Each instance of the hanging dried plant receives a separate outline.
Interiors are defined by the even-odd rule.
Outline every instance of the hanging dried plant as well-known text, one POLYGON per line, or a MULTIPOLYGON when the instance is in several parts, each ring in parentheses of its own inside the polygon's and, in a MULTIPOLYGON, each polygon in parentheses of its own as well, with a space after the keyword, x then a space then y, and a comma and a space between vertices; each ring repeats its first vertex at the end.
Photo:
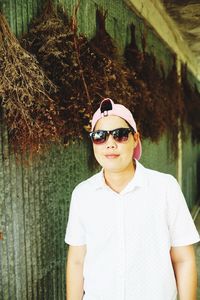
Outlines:
POLYGON ((129 83, 129 79, 131 75, 129 69, 125 65, 123 57, 119 55, 117 48, 114 42, 111 37, 107 32, 105 26, 105 21, 107 16, 107 12, 103 12, 97 9, 96 14, 96 18, 97 28, 95 36, 90 40, 89 45, 94 53, 93 56, 92 65, 96 72, 95 77, 96 85, 98 93, 102 99, 104 97, 109 97, 113 98, 115 102, 121 103, 129 107, 133 112, 136 104, 136 93, 133 89, 129 83))
MULTIPOLYGON (((67 143, 71 139, 82 136, 83 127, 81 121, 84 117, 84 110, 83 101, 81 97, 83 92, 83 88, 80 68, 78 64, 74 44, 74 33, 69 23, 68 18, 64 11, 59 7, 57 11, 51 1, 46 1, 42 15, 31 24, 29 31, 21 40, 22 45, 30 52, 36 56, 45 73, 48 77, 57 87, 57 97, 59 100, 59 115, 64 124, 62 128, 62 136, 64 136, 64 142, 67 143)), ((85 39, 81 37, 79 41, 82 47, 86 43, 85 39)))
POLYGON ((136 90, 137 100, 137 104, 135 108, 135 115, 141 131, 144 138, 149 138, 153 141, 158 141, 165 129, 164 117, 162 111, 165 98, 162 92, 162 80, 158 70, 157 69, 155 57, 143 51, 139 51, 136 43, 135 36, 135 26, 131 24, 131 43, 126 47, 124 55, 126 59, 127 65, 131 72, 131 77, 130 82, 134 90, 136 90))
POLYGON ((188 75, 187 65, 182 65, 182 79, 183 97, 185 106, 186 116, 186 120, 188 124, 191 128, 192 135, 192 139, 193 143, 199 143, 200 141, 200 94, 196 86, 193 87, 189 81, 188 78, 187 73, 188 75))
POLYGON ((47 78, 44 74, 35 58, 22 48, 10 29, 4 16, 0 13, 0 104, 2 112, 2 116, 7 125, 9 140, 12 144, 16 152, 26 152, 27 150, 32 153, 37 152, 45 147, 47 143, 58 140, 58 121, 55 103, 50 97, 50 94, 55 93, 55 86, 47 78))
POLYGON ((57 96, 59 100, 60 115, 64 123, 62 134, 65 143, 72 139, 81 138, 83 137, 85 130, 89 130, 91 116, 95 106, 95 98, 92 96, 96 94, 96 83, 98 79, 94 75, 95 71, 92 63, 94 55, 89 47, 87 38, 77 32, 77 24, 76 17, 78 6, 74 7, 74 13, 70 22, 65 12, 60 8, 56 11, 51 1, 47 1, 43 15, 33 23, 28 34, 22 38, 22 43, 26 49, 35 55, 39 61, 48 77, 52 80, 57 87, 58 91, 57 96))
POLYGON ((28 35, 22 38, 22 42, 30 52, 36 56, 49 78, 55 83, 58 88, 58 96, 60 100, 59 104, 63 120, 65 120, 65 125, 63 134, 66 139, 80 137, 84 134, 83 129, 89 130, 90 126, 90 121, 93 112, 98 106, 103 97, 111 97, 118 102, 125 102, 134 107, 134 93, 127 80, 128 77, 127 70, 119 59, 117 53, 116 48, 111 38, 107 33, 105 29, 105 22, 106 14, 104 15, 97 9, 97 20, 98 28, 95 37, 89 41, 82 35, 77 33, 77 19, 76 17, 78 6, 74 8, 74 13, 70 22, 62 10, 56 11, 48 0, 47 5, 48 9, 45 9, 41 18, 32 24, 28 35), (101 37, 101 42, 99 45, 99 37, 101 37), (50 30, 53 25, 54 31, 50 30))
POLYGON ((164 108, 165 117, 165 121, 167 129, 168 134, 170 138, 171 149, 172 149, 175 158, 177 158, 178 154, 178 136, 180 131, 182 134, 182 138, 185 138, 184 129, 185 109, 184 105, 183 98, 180 81, 177 73, 176 62, 176 57, 174 54, 174 62, 172 67, 166 79, 165 84, 166 100, 164 108))

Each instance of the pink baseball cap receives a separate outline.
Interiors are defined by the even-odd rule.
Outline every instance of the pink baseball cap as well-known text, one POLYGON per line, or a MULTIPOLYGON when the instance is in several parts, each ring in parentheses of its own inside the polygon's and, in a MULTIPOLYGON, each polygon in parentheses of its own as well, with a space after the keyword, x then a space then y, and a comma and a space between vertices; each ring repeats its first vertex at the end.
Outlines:
MULTIPOLYGON (((97 121, 103 117, 114 115, 114 116, 118 116, 122 118, 129 123, 132 128, 137 132, 137 129, 135 121, 131 112, 124 106, 120 104, 115 104, 110 98, 107 98, 103 99, 98 110, 94 113, 91 124, 91 130, 93 131, 97 122, 97 121)), ((140 159, 142 152, 142 147, 140 139, 139 139, 138 143, 135 149, 134 150, 133 157, 138 160, 140 159)))

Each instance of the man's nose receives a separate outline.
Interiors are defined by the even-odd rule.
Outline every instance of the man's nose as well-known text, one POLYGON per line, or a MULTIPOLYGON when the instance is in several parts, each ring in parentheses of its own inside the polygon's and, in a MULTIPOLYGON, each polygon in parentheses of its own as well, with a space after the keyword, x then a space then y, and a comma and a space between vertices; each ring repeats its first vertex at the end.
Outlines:
POLYGON ((111 134, 110 133, 106 142, 106 148, 116 148, 117 147, 117 143, 116 142, 111 134))

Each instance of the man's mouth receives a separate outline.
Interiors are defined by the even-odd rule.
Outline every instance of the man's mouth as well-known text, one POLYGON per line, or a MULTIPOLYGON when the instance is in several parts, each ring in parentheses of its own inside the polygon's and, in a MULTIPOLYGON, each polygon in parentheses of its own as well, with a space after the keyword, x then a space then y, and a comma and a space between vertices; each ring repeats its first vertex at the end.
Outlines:
POLYGON ((114 159, 119 157, 121 155, 117 154, 108 154, 104 156, 109 159, 114 159))

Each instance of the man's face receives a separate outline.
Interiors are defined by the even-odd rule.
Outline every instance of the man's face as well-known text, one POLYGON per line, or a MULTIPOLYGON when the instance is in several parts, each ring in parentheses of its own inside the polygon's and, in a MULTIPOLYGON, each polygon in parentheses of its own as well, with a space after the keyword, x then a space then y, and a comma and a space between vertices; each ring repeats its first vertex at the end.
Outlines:
MULTIPOLYGON (((93 144, 94 154, 99 164, 103 167, 105 171, 110 172, 122 172, 134 169, 133 168, 133 152, 138 142, 139 135, 136 132, 135 134, 129 133, 128 140, 120 143, 115 141, 111 134, 109 136, 107 140, 102 144, 93 144)), ((129 127, 125 120, 117 116, 108 116, 100 119, 97 123, 95 127, 95 131, 98 130, 113 130, 119 128, 129 128, 129 127)))

